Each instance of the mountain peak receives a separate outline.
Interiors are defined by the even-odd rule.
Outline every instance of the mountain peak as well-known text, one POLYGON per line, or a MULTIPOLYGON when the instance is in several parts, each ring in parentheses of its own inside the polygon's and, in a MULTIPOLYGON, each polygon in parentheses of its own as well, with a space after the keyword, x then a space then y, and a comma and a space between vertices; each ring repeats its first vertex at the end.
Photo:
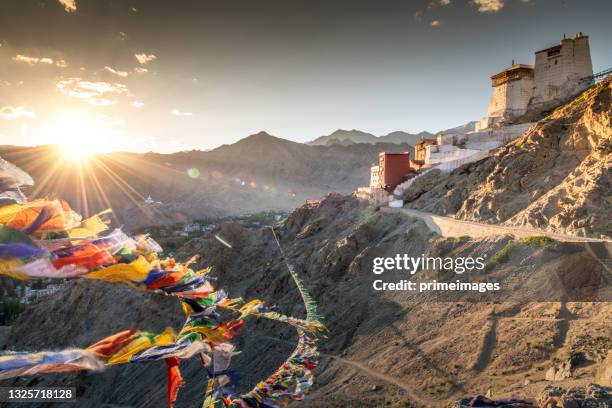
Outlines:
POLYGON ((272 135, 264 131, 260 131, 250 135, 232 144, 221 146, 213 150, 218 152, 239 151, 246 153, 255 149, 259 151, 263 151, 267 149, 270 151, 280 148, 286 148, 300 143, 298 143, 272 135))
POLYGON ((340 143, 360 143, 377 144, 377 137, 373 134, 354 129, 350 130, 341 129, 337 129, 329 135, 320 137, 308 143, 312 145, 324 145, 340 143))
POLYGON ((285 139, 279 138, 270 134, 265 131, 260 131, 250 135, 242 139, 237 142, 238 144, 251 143, 263 143, 275 141, 280 141, 285 139))
POLYGON ((330 137, 335 136, 341 135, 346 136, 355 135, 366 135, 376 137, 370 133, 362 131, 355 129, 348 130, 346 129, 337 129, 329 135, 330 137))
POLYGON ((275 137, 273 136, 267 132, 263 130, 260 131, 251 135, 247 136, 247 138, 254 137, 275 137))

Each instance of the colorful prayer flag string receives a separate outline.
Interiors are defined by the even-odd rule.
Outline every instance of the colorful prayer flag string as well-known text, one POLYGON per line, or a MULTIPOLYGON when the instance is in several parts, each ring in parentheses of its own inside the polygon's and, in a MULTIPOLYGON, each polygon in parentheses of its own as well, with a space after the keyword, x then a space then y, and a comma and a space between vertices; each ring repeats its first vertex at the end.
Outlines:
MULTIPOLYGON (((302 400, 314 382, 312 371, 318 364, 317 340, 326 331, 316 310, 316 304, 288 261, 273 228, 272 233, 287 267, 300 293, 306 309, 306 319, 293 318, 270 309, 263 301, 256 299, 246 303, 241 299, 228 297, 225 291, 214 288, 210 268, 196 271, 189 267, 197 258, 181 263, 172 258, 160 259, 161 247, 149 236, 129 236, 118 228, 107 234, 109 224, 104 218, 108 210, 84 220, 63 201, 55 199, 40 199, 28 202, 20 196, 19 186, 33 182, 26 173, 0 158, 0 197, 13 202, 0 207, 0 274, 22 280, 37 278, 72 278, 91 279, 126 285, 137 290, 177 297, 181 303, 186 319, 178 334, 171 327, 158 334, 133 329, 114 334, 83 349, 70 349, 52 352, 24 353, 3 352, 0 356, 0 380, 20 376, 82 370, 99 371, 113 365, 163 360, 166 366, 168 407, 172 407, 184 382, 180 372, 180 361, 199 355, 208 375, 202 406, 207 408, 224 407, 280 407, 290 400, 302 400), (238 373, 229 369, 232 357, 237 353, 231 341, 243 328, 250 317, 265 318, 295 326, 298 337, 297 346, 289 357, 272 375, 245 394, 239 395, 236 389, 238 373)), ((219 241, 231 249, 229 244, 216 235, 219 241)))

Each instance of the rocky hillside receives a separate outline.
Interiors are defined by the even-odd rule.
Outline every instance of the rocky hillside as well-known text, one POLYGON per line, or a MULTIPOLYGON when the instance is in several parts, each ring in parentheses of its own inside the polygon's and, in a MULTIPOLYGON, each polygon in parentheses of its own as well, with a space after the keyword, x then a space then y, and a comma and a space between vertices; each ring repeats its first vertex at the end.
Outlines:
MULTIPOLYGON (((611 381, 605 375, 605 356, 612 347, 609 320, 612 310, 609 279, 600 263, 581 245, 534 240, 523 243, 508 236, 450 239, 437 238, 421 222, 396 214, 382 214, 353 198, 331 195, 317 205, 302 206, 275 228, 288 257, 317 301, 330 333, 322 348, 322 363, 316 372, 315 388, 309 400, 294 407, 315 407, 444 406, 460 397, 489 391, 494 398, 512 395, 535 400, 550 383, 563 389, 596 381, 611 381), (404 272, 390 271, 378 276, 372 273, 373 258, 399 254, 419 257, 423 254, 446 257, 486 256, 486 273, 477 276, 428 270, 416 273, 416 282, 464 280, 501 283, 501 290, 492 296, 476 292, 463 293, 375 291, 371 285, 377 278, 389 283, 410 277, 404 272)), ((180 307, 171 300, 101 283, 73 282, 62 292, 29 306, 11 330, 6 341, 6 348, 25 350, 87 345, 110 333, 135 326, 156 331, 167 325, 180 326, 180 307)), ((220 287, 226 287, 232 295, 263 298, 286 313, 300 316, 304 311, 269 229, 248 230, 236 224, 223 224, 210 235, 190 241, 178 252, 183 259, 200 253, 200 265, 212 265, 220 287), (232 245, 231 250, 216 240, 213 234, 217 234, 232 245)), ((58 375, 20 379, 0 385, 74 385, 79 389, 80 407, 140 407, 163 406, 165 397, 163 364, 147 364, 112 368, 101 374, 58 375)), ((242 373, 243 388, 272 372, 290 351, 295 340, 292 331, 271 321, 251 322, 238 341, 243 352, 232 362, 242 373)), ((204 374, 197 360, 185 365, 184 374, 188 384, 179 396, 177 407, 191 407, 200 405, 204 374)))
POLYGON ((549 230, 584 236, 612 238, 612 77, 587 91, 571 102, 558 108, 515 141, 502 147, 489 157, 477 162, 463 166, 444 178, 437 171, 430 174, 406 192, 409 207, 454 216, 461 219, 518 226, 527 225, 549 230))
POLYGON ((81 170, 72 163, 61 157, 53 147, 24 148, 20 147, 0 147, 0 155, 29 172, 38 184, 29 196, 39 196, 54 193, 68 200, 80 213, 89 214, 112 206, 121 221, 131 227, 185 221, 192 218, 240 214, 272 209, 289 210, 296 208, 307 199, 318 198, 332 192, 348 193, 367 183, 371 164, 377 161, 379 151, 403 151, 411 149, 409 145, 379 143, 375 144, 356 144, 349 146, 310 146, 271 136, 262 132, 230 145, 225 145, 208 152, 192 151, 173 154, 155 154, 115 153, 104 155, 88 162, 81 170), (148 195, 164 205, 149 206, 142 203, 148 195))

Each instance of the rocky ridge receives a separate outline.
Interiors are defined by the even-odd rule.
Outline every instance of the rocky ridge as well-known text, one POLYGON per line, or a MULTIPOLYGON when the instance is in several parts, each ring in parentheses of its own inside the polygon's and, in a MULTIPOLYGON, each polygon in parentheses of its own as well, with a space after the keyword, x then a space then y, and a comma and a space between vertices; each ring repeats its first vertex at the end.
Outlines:
POLYGON ((612 238, 612 77, 584 92, 569 103, 558 108, 534 126, 521 137, 497 150, 487 158, 460 167, 447 176, 432 172, 405 192, 409 207, 455 217, 460 219, 488 223, 501 223, 514 226, 528 226, 575 235, 612 238))

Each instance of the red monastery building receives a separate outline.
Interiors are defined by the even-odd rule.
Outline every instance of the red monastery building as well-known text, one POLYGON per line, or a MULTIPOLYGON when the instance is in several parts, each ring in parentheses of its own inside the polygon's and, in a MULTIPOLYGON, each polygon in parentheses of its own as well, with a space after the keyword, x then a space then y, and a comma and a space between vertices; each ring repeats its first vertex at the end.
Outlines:
POLYGON ((411 165, 410 156, 408 152, 398 153, 393 153, 381 152, 379 155, 379 164, 371 167, 371 174, 370 187, 384 189, 390 192, 394 190, 397 185, 414 176, 417 171, 411 165))

